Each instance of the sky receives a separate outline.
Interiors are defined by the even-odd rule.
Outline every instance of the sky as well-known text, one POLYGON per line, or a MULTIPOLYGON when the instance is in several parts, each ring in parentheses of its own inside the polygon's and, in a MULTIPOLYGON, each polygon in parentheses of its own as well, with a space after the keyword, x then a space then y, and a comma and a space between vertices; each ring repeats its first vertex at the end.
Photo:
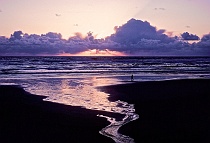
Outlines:
MULTIPOLYGON (((86 44, 83 44, 83 49, 87 43, 88 40, 89 44, 86 48, 89 52, 93 50, 97 51, 97 47, 101 47, 98 45, 95 47, 90 48, 90 40, 87 37, 87 33, 91 30, 91 35, 95 39, 106 39, 105 42, 99 43, 101 44, 108 45, 106 50, 118 50, 114 52, 123 52, 122 55, 128 55, 133 52, 124 50, 126 45, 131 48, 132 44, 136 44, 140 41, 144 40, 146 38, 139 36, 138 42, 130 42, 130 45, 123 43, 123 46, 119 39, 119 33, 124 33, 119 31, 127 29, 119 28, 129 24, 129 21, 133 19, 141 25, 141 22, 149 22, 150 28, 154 27, 156 32, 152 34, 156 34, 162 30, 164 34, 171 38, 177 36, 181 39, 187 40, 188 44, 192 40, 197 40, 197 46, 201 46, 203 43, 200 44, 202 37, 210 33, 210 0, 133 0, 55 0, 0 0, 0 36, 4 36, 8 39, 11 39, 11 35, 16 31, 20 31, 24 34, 33 35, 31 34, 46 35, 50 32, 61 34, 61 39, 68 40, 77 37, 82 38, 84 43, 86 38, 86 44), (114 45, 118 44, 121 50, 110 48, 110 42, 114 45), (118 36, 118 40, 116 38, 112 38, 118 36)), ((78 52, 67 52, 61 48, 61 51, 66 54, 74 54, 78 52)), ((153 36, 152 40, 163 40, 159 38, 153 36)), ((80 52, 85 52, 82 50, 74 50, 80 52)), ((140 50, 136 52, 141 54, 140 50)), ((195 44, 190 46, 195 47, 195 44)), ((61 54, 58 51, 57 54, 61 54)))

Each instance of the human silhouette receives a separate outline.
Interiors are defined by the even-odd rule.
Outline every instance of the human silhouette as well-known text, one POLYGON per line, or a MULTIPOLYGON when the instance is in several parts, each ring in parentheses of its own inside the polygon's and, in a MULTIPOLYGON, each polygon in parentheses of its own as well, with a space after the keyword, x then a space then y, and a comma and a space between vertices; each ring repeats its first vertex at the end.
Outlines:
POLYGON ((134 81, 134 77, 132 73, 131 77, 131 81, 134 81))

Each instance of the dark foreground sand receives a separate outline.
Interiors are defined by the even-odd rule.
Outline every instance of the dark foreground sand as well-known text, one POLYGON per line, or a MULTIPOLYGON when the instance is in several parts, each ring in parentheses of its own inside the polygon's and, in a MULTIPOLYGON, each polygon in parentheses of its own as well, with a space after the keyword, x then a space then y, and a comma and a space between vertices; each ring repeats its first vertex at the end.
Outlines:
POLYGON ((102 87, 101 90, 106 92, 111 93, 110 100, 114 101, 119 99, 127 102, 135 104, 136 113, 140 116, 138 120, 129 123, 125 125, 120 128, 120 132, 130 136, 134 138, 136 142, 141 143, 210 143, 210 79, 187 79, 185 80, 162 81, 154 82, 143 82, 130 84, 102 87))
MULTIPOLYGON (((135 104, 136 113, 141 117, 137 120, 129 123, 120 128, 120 132, 133 138, 139 143, 210 143, 210 80, 198 79, 179 80, 150 82, 141 82, 128 84, 100 87, 100 90, 104 91, 110 94, 110 100, 114 101, 119 99, 131 103, 135 104)), ((59 142, 64 142, 93 143, 91 142, 106 143, 113 142, 112 140, 99 134, 99 130, 100 130, 109 124, 106 119, 97 117, 96 115, 100 114, 119 117, 118 115, 105 112, 87 110, 79 107, 74 107, 42 101, 43 97, 39 96, 35 96, 25 92, 24 90, 16 86, 0 86, 0 142, 4 143, 7 142, 59 142)))
POLYGON ((109 124, 105 118, 101 118, 97 117, 97 114, 109 114, 112 116, 116 116, 116 115, 104 112, 94 111, 88 110, 78 107, 73 107, 60 104, 43 101, 42 100, 44 97, 33 95, 27 93, 22 89, 16 86, 0 86, 0 143, 14 142, 27 143, 51 143, 49 142, 58 143, 84 143, 99 142, 106 143, 113 142, 111 139, 101 135, 99 133, 100 130, 109 124))

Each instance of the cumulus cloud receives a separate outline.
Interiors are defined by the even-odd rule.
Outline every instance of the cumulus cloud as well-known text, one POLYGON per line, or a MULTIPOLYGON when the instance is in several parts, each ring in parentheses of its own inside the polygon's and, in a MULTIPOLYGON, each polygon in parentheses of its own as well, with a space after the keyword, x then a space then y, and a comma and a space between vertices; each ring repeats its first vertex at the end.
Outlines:
POLYGON ((197 48, 201 48, 207 50, 208 50, 208 54, 210 55, 210 33, 205 35, 204 35, 198 43, 196 44, 197 48))
POLYGON ((39 35, 35 34, 28 34, 21 31, 15 31, 9 39, 3 36, 0 36, 0 55, 55 55, 85 53, 85 51, 91 53, 102 55, 104 55, 108 53, 113 55, 122 53, 126 55, 133 55, 148 56, 155 55, 159 56, 164 55, 164 56, 177 55, 209 55, 210 51, 210 34, 204 35, 198 43, 191 44, 185 41, 186 39, 190 40, 200 39, 196 35, 190 34, 186 32, 181 35, 183 39, 181 39, 176 36, 173 37, 173 33, 169 36, 164 33, 169 33, 164 29, 158 30, 148 22, 134 19, 131 19, 126 23, 121 26, 114 26, 115 31, 116 32, 109 36, 104 39, 96 39, 92 32, 88 32, 85 36, 81 33, 77 32, 67 40, 62 38, 62 36, 60 33, 50 32, 43 34, 39 35))
MULTIPOLYGON (((181 39, 177 36, 172 37, 173 33, 172 34, 168 36, 163 33, 168 33, 165 29, 158 30, 148 22, 134 19, 131 19, 125 24, 121 26, 116 26, 115 29, 116 33, 113 34, 109 37, 111 41, 113 41, 117 43, 120 43, 119 48, 114 48, 113 50, 123 51, 124 52, 133 55, 180 55, 184 56, 189 55, 208 55, 208 52, 204 53, 203 50, 204 48, 195 43, 191 44, 181 39)), ((200 38, 195 35, 191 34, 188 33, 188 39, 198 39, 200 38)), ((208 39, 208 36, 205 36, 204 39, 208 39)), ((185 39, 187 38, 186 33, 182 36, 186 36, 185 39)), ((209 49, 205 48, 205 50, 209 51, 209 49)))
POLYGON ((198 55, 210 56, 210 34, 205 34, 207 35, 204 35, 198 43, 194 43, 191 45, 195 51, 196 51, 200 54, 198 55))
POLYGON ((16 31, 11 35, 10 40, 16 40, 16 39, 20 40, 22 38, 23 32, 21 31, 16 31))
POLYGON ((167 47, 172 43, 176 41, 177 40, 173 37, 169 37, 163 33, 167 31, 163 29, 157 31, 156 27, 150 25, 150 23, 146 21, 137 20, 135 19, 131 19, 125 24, 119 27, 115 27, 116 33, 112 34, 109 38, 110 40, 120 44, 118 50, 129 53, 130 54, 139 54, 143 53, 148 52, 158 53, 162 51, 168 51, 167 47))
POLYGON ((191 34, 187 32, 185 32, 182 34, 181 35, 184 41, 185 40, 199 40, 200 38, 196 35, 191 34))
POLYGON ((210 33, 205 35, 201 38, 201 42, 209 42, 210 44, 210 33))
POLYGON ((110 39, 116 42, 124 44, 137 44, 140 40, 144 38, 144 39, 159 40, 167 41, 168 39, 170 42, 171 38, 170 40, 165 34, 162 34, 166 31, 165 30, 161 30, 157 31, 157 30, 155 27, 151 26, 149 22, 145 21, 144 22, 140 20, 131 19, 125 24, 119 27, 115 27, 116 33, 112 34, 110 37, 110 39))

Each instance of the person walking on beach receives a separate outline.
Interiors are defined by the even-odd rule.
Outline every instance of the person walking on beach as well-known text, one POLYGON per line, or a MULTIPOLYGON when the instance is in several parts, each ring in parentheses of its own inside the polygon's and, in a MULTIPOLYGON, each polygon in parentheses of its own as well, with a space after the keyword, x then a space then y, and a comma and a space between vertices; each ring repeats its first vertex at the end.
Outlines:
POLYGON ((134 81, 134 77, 132 73, 131 77, 131 81, 134 81))

